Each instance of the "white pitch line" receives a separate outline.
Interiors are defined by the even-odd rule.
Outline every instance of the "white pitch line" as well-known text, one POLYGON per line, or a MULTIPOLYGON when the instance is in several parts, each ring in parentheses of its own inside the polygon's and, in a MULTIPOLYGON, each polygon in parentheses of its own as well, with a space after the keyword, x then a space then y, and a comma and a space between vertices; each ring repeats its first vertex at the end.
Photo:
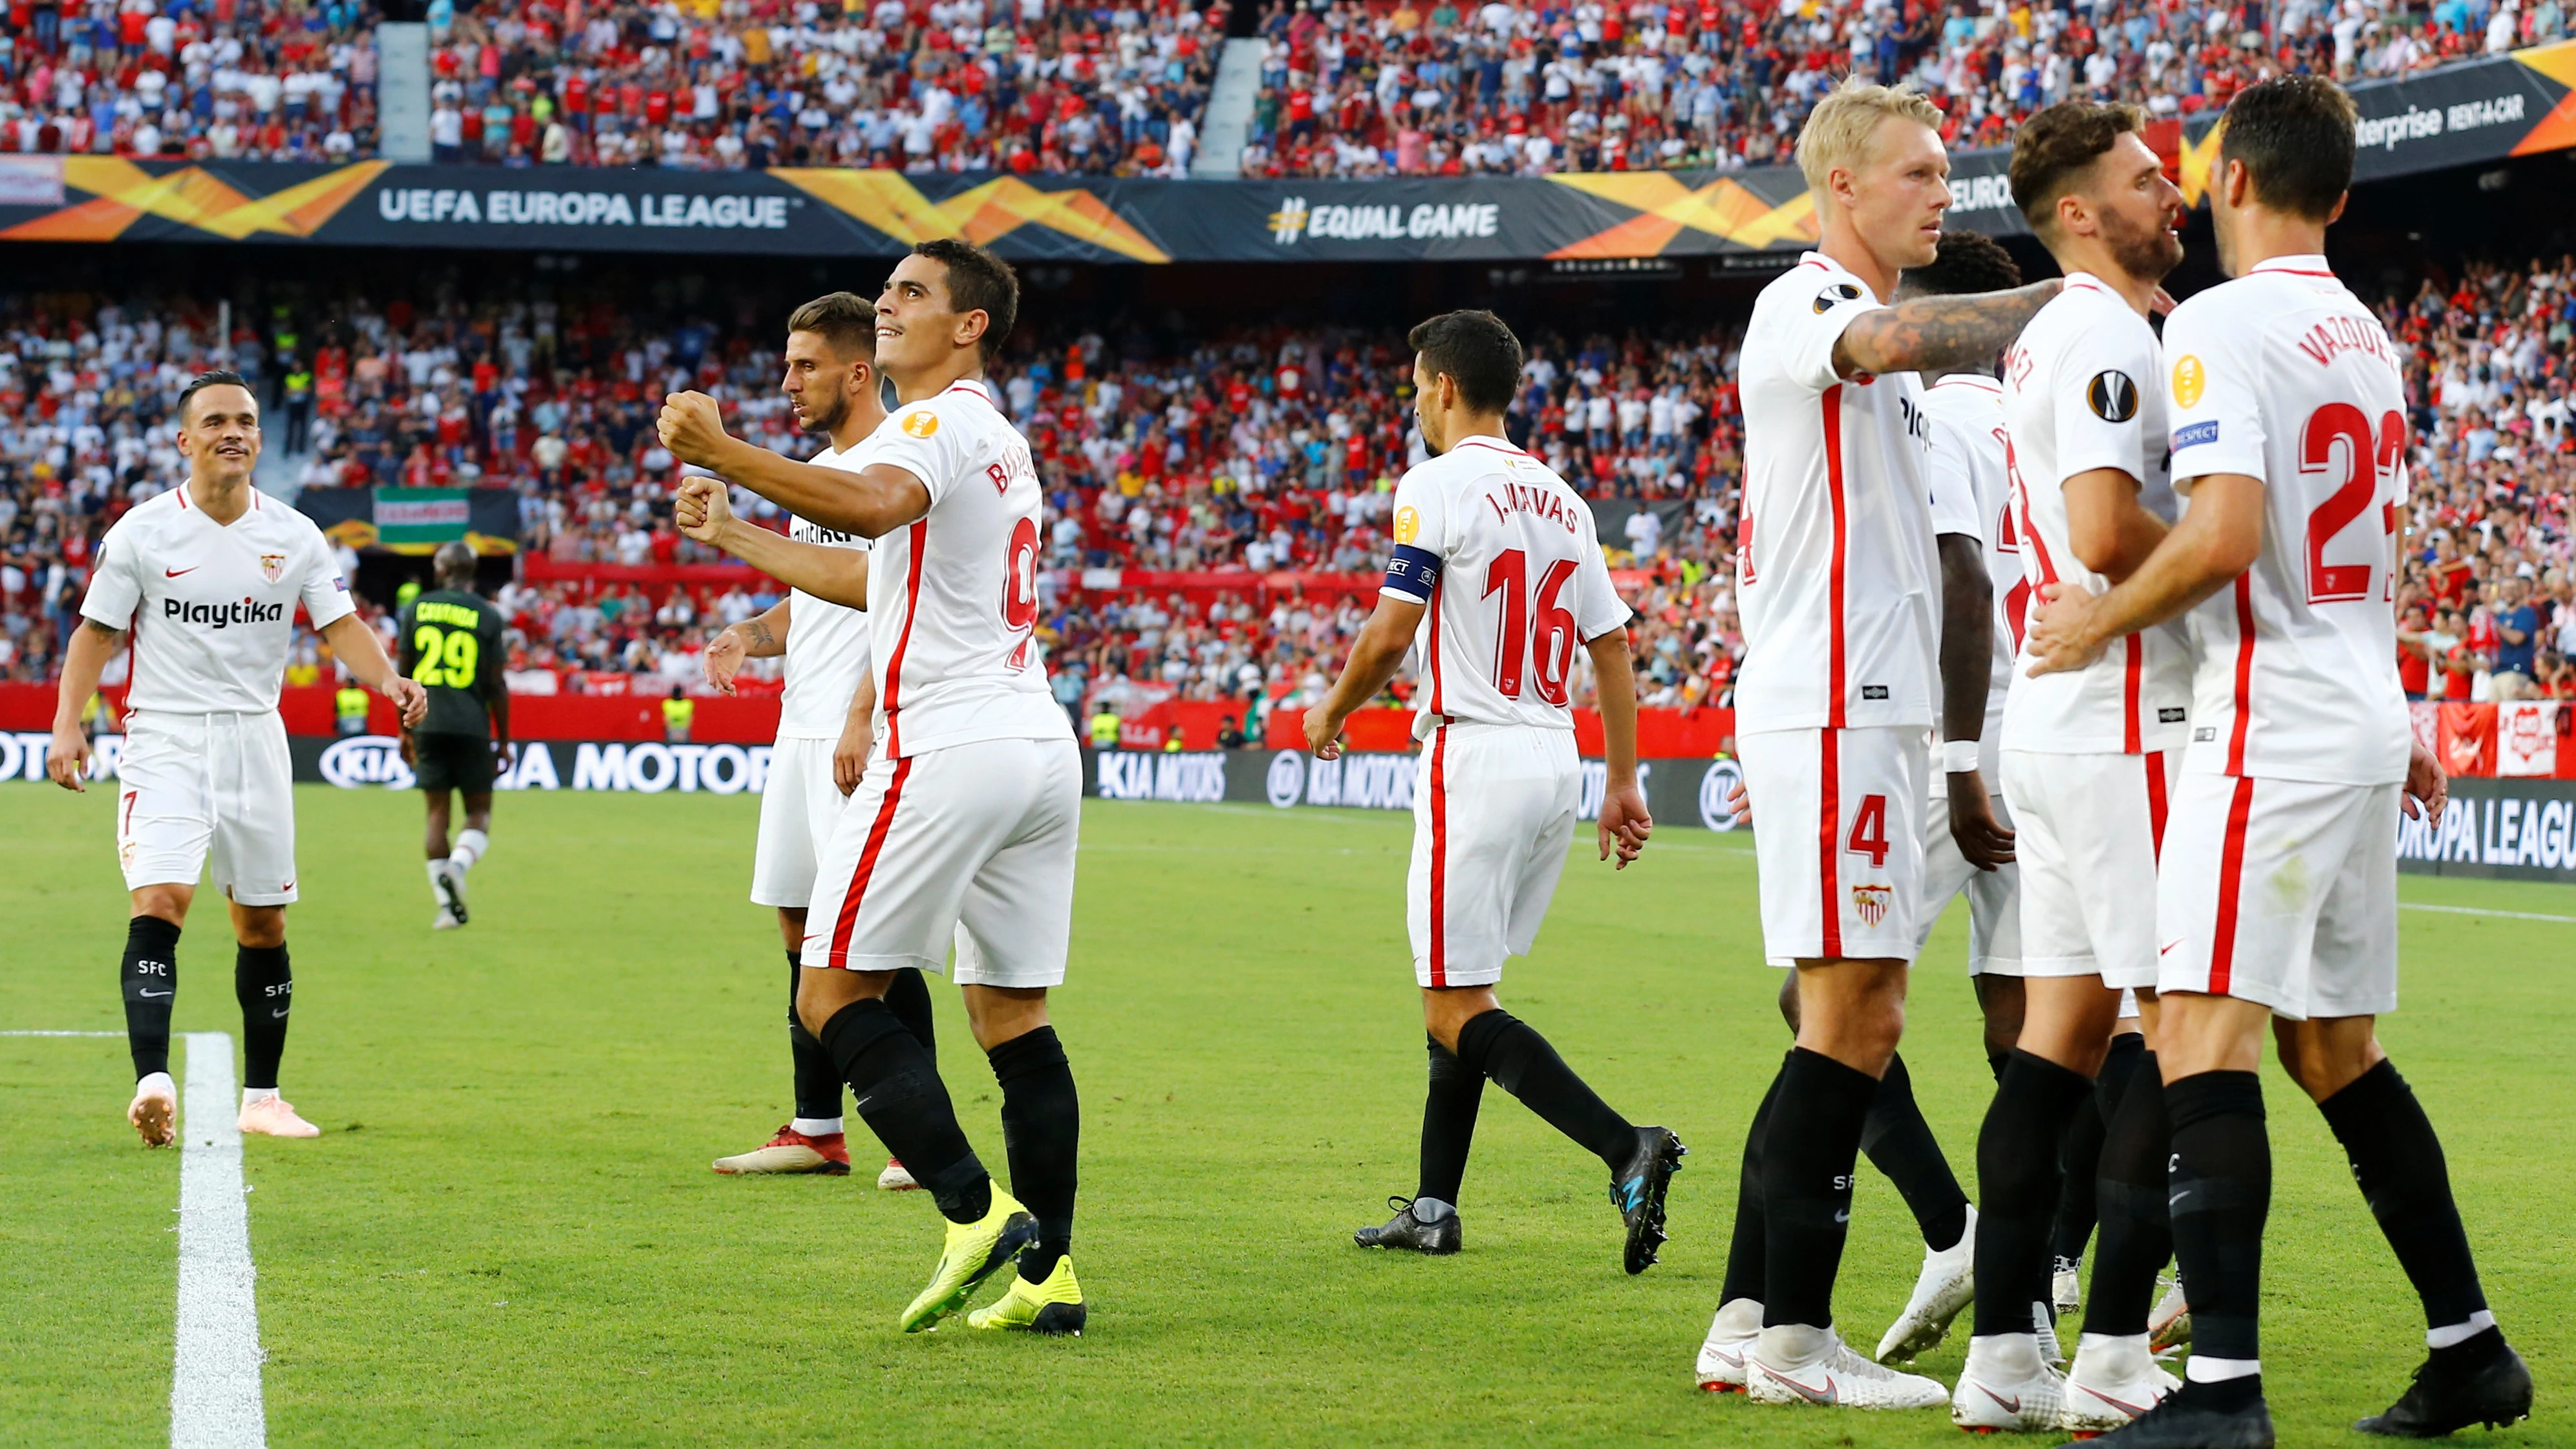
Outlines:
POLYGON ((121 1038, 127 1035, 123 1031, 64 1031, 42 1030, 9 1030, 0 1032, 0 1037, 85 1038, 121 1038))
POLYGON ((2576 924, 2575 916, 2409 902, 2399 902, 2400 909, 2451 914, 2493 917, 2556 923, 2576 924))
POLYGON ((186 1033, 175 1356, 171 1398, 171 1449, 261 1449, 266 1443, 253 1258, 250 1250, 231 1038, 225 1032, 186 1033))

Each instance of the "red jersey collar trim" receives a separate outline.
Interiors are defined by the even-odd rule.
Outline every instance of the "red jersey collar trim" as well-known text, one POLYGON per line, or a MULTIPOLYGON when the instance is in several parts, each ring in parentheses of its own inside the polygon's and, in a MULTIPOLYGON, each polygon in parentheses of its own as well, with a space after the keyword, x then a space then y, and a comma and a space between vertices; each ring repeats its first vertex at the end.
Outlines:
POLYGON ((2249 269, 2248 275, 2260 273, 2277 273, 2335 278, 2323 255, 2295 255, 2270 258, 2249 269))
POLYGON ((1935 388, 1956 385, 1963 385, 2000 395, 2002 388, 1999 379, 1972 373, 1946 375, 1932 384, 1935 388))
POLYGON ((972 392, 991 406, 994 402, 993 396, 981 380, 961 378, 953 382, 944 392, 964 390, 972 392))

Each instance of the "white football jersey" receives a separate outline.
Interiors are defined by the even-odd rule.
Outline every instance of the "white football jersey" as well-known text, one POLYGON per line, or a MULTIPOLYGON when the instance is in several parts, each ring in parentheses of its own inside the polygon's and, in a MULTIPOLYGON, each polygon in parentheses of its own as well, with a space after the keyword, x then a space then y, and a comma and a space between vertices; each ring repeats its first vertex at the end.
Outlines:
MULTIPOLYGON (((1980 769, 1989 788, 1998 790, 2001 723, 2029 602, 2007 467, 2001 383, 1980 374, 1952 374, 1925 388, 1923 402, 1931 426, 1927 462, 1931 478, 1936 533, 1971 532, 1944 521, 1954 515, 1952 498, 1963 496, 1976 522, 1992 592, 1992 659, 1980 745, 1980 769)), ((1934 772, 1935 795, 1943 792, 1944 776, 1934 772)))
POLYGON ((83 617, 132 633, 130 710, 183 714, 272 712, 277 709, 298 601, 317 630, 337 622, 356 608, 326 538, 306 516, 252 489, 249 507, 228 526, 211 522, 182 485, 134 507, 107 531, 82 606, 83 617))
MULTIPOLYGON (((838 739, 845 726, 849 707, 872 656, 868 614, 797 590, 792 590, 778 738, 838 739)), ((789 536, 796 541, 867 551, 869 543, 862 537, 792 516, 789 536)), ((808 461, 857 473, 875 458, 867 438, 843 452, 826 447, 808 461)))
POLYGON ((960 380, 938 395, 899 407, 871 436, 869 462, 901 467, 923 482, 932 500, 926 517, 880 537, 873 550, 868 596, 885 755, 892 760, 974 741, 1071 737, 1070 720, 1054 700, 1033 634, 1039 612, 1035 580, 1041 543, 1042 492, 1025 439, 995 406, 982 380, 960 380))
MULTIPOLYGON (((2178 511, 2168 469, 2162 370, 2155 332, 2119 294, 2095 277, 2076 272, 2027 325, 2003 358, 2003 399, 2010 468, 2022 527, 2024 572, 2033 589, 2061 581, 2101 595, 2112 583, 2086 567, 2073 551, 2063 485, 2076 474, 2113 467, 2140 481, 2139 503, 2170 525, 2178 511)), ((2061 753, 2143 753, 2181 748, 2185 741, 2191 663, 2180 632, 2159 626, 2121 638, 2086 669, 2023 679, 2013 689, 2004 719, 2004 744, 2015 750, 2061 753)))
POLYGON ((1406 472, 1395 493, 1394 548, 1383 593, 1429 606, 1417 630, 1415 649, 1421 675, 1413 733, 1420 739, 1448 720, 1572 730, 1570 704, 1578 645, 1624 626, 1631 612, 1614 590, 1589 506, 1544 463, 1501 439, 1476 435, 1406 472))
POLYGON ((1930 726, 1935 718, 1939 590, 1924 459, 1927 428, 1917 378, 1911 373, 1841 379, 1832 354, 1845 327, 1882 304, 1855 274, 1815 252, 1764 288, 1756 302, 1740 354, 1739 379, 1746 427, 1744 505, 1739 525, 1738 597, 1747 649, 1735 694, 1742 732, 1824 727, 1930 726))
POLYGON ((2406 497, 2407 422, 2397 354, 2376 316, 2336 279, 2321 256, 2276 257, 2181 304, 2167 320, 2165 354, 2170 359, 2173 473, 2185 495, 2196 478, 2218 473, 2249 475, 2265 484, 2262 551, 2254 567, 2187 615, 2197 661, 2187 771, 2363 786, 2403 782, 2413 739, 2396 667, 2392 538, 2406 497))

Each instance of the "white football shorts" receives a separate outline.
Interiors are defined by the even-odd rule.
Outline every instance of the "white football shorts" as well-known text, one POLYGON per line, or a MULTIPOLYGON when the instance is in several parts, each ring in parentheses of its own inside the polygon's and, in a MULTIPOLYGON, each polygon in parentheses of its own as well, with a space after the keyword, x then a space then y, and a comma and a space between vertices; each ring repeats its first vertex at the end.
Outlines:
POLYGON ((878 752, 836 821, 819 861, 802 954, 804 966, 889 971, 911 967, 940 973, 954 948, 957 983, 1035 989, 1062 984, 1068 951, 1081 795, 1079 750, 1069 738, 983 740, 891 759, 878 752))
POLYGON ((1766 960, 1787 968, 1802 959, 1913 959, 1919 947, 1925 881, 1924 824, 1929 766, 1928 732, 1919 726, 1765 731, 1739 737, 1746 789, 1755 813, 1755 847, 1766 960))
POLYGON ((810 903, 819 860, 846 799, 834 784, 832 766, 836 739, 780 737, 773 747, 763 789, 750 897, 753 904, 802 909, 810 903))
POLYGON ((1579 806, 1580 766, 1572 730, 1453 722, 1436 727, 1418 755, 1407 920, 1418 984, 1426 988, 1490 985, 1499 981, 1506 958, 1531 950, 1567 859, 1579 806))
POLYGON ((2020 866, 2023 975, 2058 977, 2099 975, 2108 988, 2154 987, 2158 938, 2146 883, 2157 878, 2159 852, 2181 763, 2180 751, 2150 752, 2142 755, 2053 753, 2004 749, 2000 763, 2003 788, 2014 809, 2017 860, 2020 866))
POLYGON ((297 901, 292 770, 285 729, 277 713, 178 715, 163 711, 136 711, 129 718, 121 760, 116 832, 120 864, 129 890, 167 882, 195 887, 203 876, 232 902, 247 906, 281 906, 297 901))
MULTIPOLYGON (((1970 940, 1967 967, 1969 975, 2022 976, 2018 863, 2007 863, 1992 871, 1979 870, 1964 858, 1951 831, 1946 797, 1935 794, 1928 802, 1923 819, 1926 893, 1917 924, 1916 956, 1918 963, 1924 944, 1951 901, 1965 892, 1970 908, 1970 940)), ((1997 822, 2007 829, 2014 828, 2014 816, 2002 794, 1988 797, 1997 822)))
POLYGON ((2379 1015, 2397 1005, 2396 840, 2402 785, 2358 786, 2194 773, 2185 776, 2177 793, 2159 885, 2160 990, 2225 995, 2266 1005, 2278 1016, 2295 1019, 2379 1015))

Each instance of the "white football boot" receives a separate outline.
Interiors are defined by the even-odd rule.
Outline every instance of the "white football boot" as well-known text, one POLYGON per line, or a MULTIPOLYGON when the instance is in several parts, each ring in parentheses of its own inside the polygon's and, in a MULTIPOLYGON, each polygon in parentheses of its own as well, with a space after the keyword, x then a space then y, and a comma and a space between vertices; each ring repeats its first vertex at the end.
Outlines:
POLYGON ((1933 1379, 1891 1369, 1851 1351, 1832 1329, 1797 1325, 1765 1327, 1746 1358, 1747 1396, 1753 1403, 1881 1410, 1938 1408, 1948 1399, 1947 1392, 1933 1379))
POLYGON ((2153 1362, 2143 1335, 2082 1334, 2074 1364, 2066 1377, 2059 1429, 2082 1436, 2107 1433, 2125 1426, 2179 1387, 2180 1380, 2153 1362))
POLYGON ((2043 1360, 2054 1368, 2061 1368, 2067 1361, 2055 1329, 2050 1305, 2045 1302, 2034 1302, 2032 1310, 2036 1341, 2043 1360))
POLYGON ((2061 1317, 2074 1313, 2081 1306, 2080 1265, 2076 1260, 2058 1258, 2052 1277, 2052 1304, 2057 1314, 2061 1317))
POLYGON ((1908 1304, 1880 1341, 1874 1357, 1882 1363, 1908 1362, 1941 1343, 1954 1318, 1972 1302, 1974 1291, 1974 1251, 1977 1218, 1973 1205, 1967 1209, 1966 1227, 1957 1243, 1947 1250, 1928 1250, 1908 1304))
POLYGON ((1699 1387, 1707 1392, 1745 1393, 1747 1380, 1746 1359, 1762 1329, 1763 1305, 1755 1300, 1740 1298, 1722 1304, 1696 1360, 1695 1375, 1699 1387))
POLYGON ((2191 1338, 2190 1312, 2184 1284, 2177 1273, 2149 1315, 2148 1334, 2151 1345, 2157 1352, 2190 1343, 2191 1338))
POLYGON ((1966 1363, 1951 1399, 1951 1418, 1958 1427, 1974 1432, 2032 1432, 2057 1429, 2063 1404, 2064 1379, 2042 1355, 2041 1345, 2033 1334, 2007 1333, 1971 1338, 1966 1363))

